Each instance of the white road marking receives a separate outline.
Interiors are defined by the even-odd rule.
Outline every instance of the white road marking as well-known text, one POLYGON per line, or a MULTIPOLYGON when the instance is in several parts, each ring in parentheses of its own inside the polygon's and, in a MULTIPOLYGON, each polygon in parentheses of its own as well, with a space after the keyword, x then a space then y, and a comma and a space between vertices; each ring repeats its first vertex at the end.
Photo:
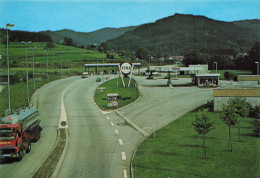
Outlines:
POLYGON ((114 124, 113 121, 112 123, 111 121, 110 123, 113 128, 114 124))
POLYGON ((107 117, 105 118, 109 120, 111 118, 107 117))
POLYGON ((119 134, 119 132, 116 128, 115 130, 115 133, 118 134, 119 134))
POLYGON ((127 178, 127 170, 124 170, 124 178, 127 178))
POLYGON ((125 152, 121 152, 122 160, 126 160, 126 153, 125 152))
POLYGON ((122 139, 118 139, 119 145, 123 145, 123 143, 122 139))

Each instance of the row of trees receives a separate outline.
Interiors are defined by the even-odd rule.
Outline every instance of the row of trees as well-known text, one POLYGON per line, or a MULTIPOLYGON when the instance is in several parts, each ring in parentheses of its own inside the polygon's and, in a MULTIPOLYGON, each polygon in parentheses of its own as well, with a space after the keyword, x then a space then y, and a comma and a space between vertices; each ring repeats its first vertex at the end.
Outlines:
MULTIPOLYGON (((24 41, 39 42, 52 42, 52 38, 50 36, 43 34, 39 32, 35 32, 19 31, 14 31, 8 30, 9 35, 8 37, 10 42, 20 42, 24 41)), ((6 29, 0 29, 0 31, 2 42, 3 43, 5 44, 7 39, 6 40, 7 36, 6 37, 7 32, 6 29)))
MULTIPOLYGON (((254 109, 250 104, 247 103, 245 98, 241 97, 232 97, 234 98, 230 98, 227 104, 223 106, 223 109, 219 116, 222 121, 228 126, 228 138, 228 151, 232 152, 231 130, 231 127, 237 124, 238 128, 238 139, 239 143, 241 141, 240 134, 240 121, 250 115, 258 119, 253 123, 254 127, 254 134, 259 137, 260 129, 260 107, 255 105, 254 109)), ((210 117, 208 113, 208 109, 202 109, 204 110, 200 111, 196 114, 195 115, 195 119, 192 123, 193 127, 194 125, 194 130, 199 134, 203 136, 203 141, 204 157, 206 160, 206 154, 205 137, 210 131, 215 129, 215 123, 210 117)))
POLYGON ((228 56, 218 55, 213 55, 212 53, 205 51, 195 50, 191 52, 186 54, 184 58, 183 63, 187 66, 191 64, 209 64, 209 69, 215 69, 214 62, 218 62, 218 69, 222 70, 229 69, 252 70, 253 74, 256 74, 257 67, 254 62, 259 62, 260 64, 260 42, 258 42, 254 44, 254 45, 251 49, 248 55, 237 57, 233 59, 228 56))

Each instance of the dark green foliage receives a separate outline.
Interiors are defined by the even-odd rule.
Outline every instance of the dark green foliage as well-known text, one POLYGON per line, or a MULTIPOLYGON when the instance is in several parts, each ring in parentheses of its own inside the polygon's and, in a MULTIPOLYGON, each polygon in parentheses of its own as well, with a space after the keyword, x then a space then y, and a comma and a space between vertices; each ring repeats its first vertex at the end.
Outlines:
POLYGON ((144 59, 148 61, 148 51, 144 48, 139 48, 136 52, 136 57, 140 59, 144 59))
MULTIPOLYGON (((42 34, 38 32, 34 32, 18 31, 13 31, 9 30, 9 38, 10 42, 20 42, 24 41, 39 42, 52 42, 52 40, 50 36, 43 34, 42 34)), ((6 30, 2 30, 1 29, 2 33, 6 33, 6 30)))
POLYGON ((249 105, 250 107, 250 114, 249 112, 250 117, 257 118, 255 119, 260 119, 260 105, 256 105, 255 107, 249 105))
POLYGON ((63 41, 64 37, 72 38, 73 41, 78 45, 83 45, 85 46, 95 44, 101 44, 101 43, 106 41, 117 37, 121 35, 130 30, 132 30, 136 28, 137 27, 131 26, 132 27, 114 28, 106 28, 88 33, 78 32, 71 30, 66 29, 57 31, 44 31, 40 33, 45 34, 51 36, 52 40, 56 42, 58 42, 63 41))
POLYGON ((209 116, 208 111, 208 109, 204 109, 195 114, 196 119, 192 122, 192 124, 194 127, 194 129, 198 134, 203 135, 203 141, 204 155, 204 159, 206 159, 206 152, 205 139, 205 135, 215 128, 214 126, 215 124, 211 119, 209 116))
POLYGON ((190 65, 191 64, 206 64, 210 61, 210 57, 209 55, 205 53, 201 53, 200 51, 196 50, 195 50, 191 52, 186 54, 184 58, 183 62, 185 65, 186 66, 190 65))
POLYGON ((260 137, 260 119, 254 119, 253 126, 253 132, 254 136, 260 137))
POLYGON ((145 24, 137 27, 136 29, 129 31, 116 38, 106 42, 109 48, 115 49, 117 46, 120 50, 130 49, 128 50, 135 51, 142 47, 146 48, 151 55, 176 54, 184 54, 188 52, 192 49, 205 49, 209 50, 222 49, 250 49, 254 42, 256 42, 255 34, 251 33, 247 30, 241 28, 231 22, 226 22, 218 21, 201 16, 176 14, 172 16, 158 20, 154 23, 145 24))
POLYGON ((107 49, 107 47, 105 43, 101 43, 99 47, 98 46, 98 51, 102 53, 106 53, 107 49))
POLYGON ((48 42, 46 45, 46 49, 54 48, 54 44, 52 42, 48 42))
POLYGON ((195 113, 195 118, 196 118, 192 123, 192 124, 194 127, 194 129, 198 134, 203 135, 207 134, 208 133, 212 130, 214 129, 214 123, 210 118, 208 113, 208 109, 202 109, 204 110, 200 111, 196 114, 195 113))
POLYGON ((230 74, 227 70, 224 74, 225 79, 229 80, 230 78, 230 74))
POLYGON ((72 38, 70 38, 64 37, 64 39, 63 44, 67 46, 73 46, 74 44, 72 38))
POLYGON ((257 74, 257 64, 256 66, 255 62, 259 62, 260 64, 260 41, 258 42, 256 42, 252 48, 249 55, 250 59, 251 59, 249 63, 250 69, 252 70, 253 74, 257 74))

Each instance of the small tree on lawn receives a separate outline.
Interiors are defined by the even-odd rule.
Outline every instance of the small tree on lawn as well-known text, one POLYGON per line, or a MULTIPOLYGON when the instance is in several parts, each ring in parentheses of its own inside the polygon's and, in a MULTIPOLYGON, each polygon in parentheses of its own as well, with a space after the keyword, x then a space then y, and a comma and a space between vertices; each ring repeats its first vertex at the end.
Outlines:
POLYGON ((205 139, 205 135, 215 128, 214 126, 215 124, 210 118, 208 114, 208 109, 202 109, 204 110, 200 111, 196 114, 195 115, 195 119, 192 123, 193 127, 194 125, 194 129, 199 135, 203 135, 203 143, 204 155, 204 159, 206 159, 206 152, 205 139))
POLYGON ((229 105, 231 105, 231 107, 236 108, 236 112, 239 116, 237 120, 238 128, 239 141, 241 141, 240 138, 240 123, 241 119, 242 119, 248 116, 249 114, 249 107, 247 103, 246 102, 246 98, 244 97, 232 97, 229 101, 229 105))
POLYGON ((231 126, 234 126, 237 122, 239 115, 237 113, 237 109, 233 107, 233 106, 229 104, 231 102, 229 101, 228 100, 228 105, 225 105, 221 108, 223 109, 220 115, 221 120, 228 126, 229 130, 228 147, 228 151, 231 151, 232 152, 231 134, 231 126))

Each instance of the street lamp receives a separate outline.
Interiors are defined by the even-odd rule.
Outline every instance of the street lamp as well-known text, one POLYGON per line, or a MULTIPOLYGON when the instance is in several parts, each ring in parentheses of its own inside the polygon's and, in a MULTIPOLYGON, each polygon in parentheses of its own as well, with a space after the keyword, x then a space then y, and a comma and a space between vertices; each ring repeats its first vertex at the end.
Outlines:
POLYGON ((44 51, 48 52, 47 53, 47 79, 49 82, 48 73, 48 53, 50 50, 49 49, 44 51))
POLYGON ((217 62, 213 62, 216 64, 216 74, 217 72, 217 62))
POLYGON ((9 112, 11 112, 10 97, 10 79, 9 74, 10 76, 9 69, 9 60, 8 45, 8 40, 9 42, 8 35, 8 27, 13 27, 16 25, 12 24, 6 24, 7 38, 7 56, 8 70, 8 93, 9 107, 9 112))
POLYGON ((26 42, 21 42, 22 44, 26 44, 26 62, 27 74, 27 78, 26 76, 27 80, 27 99, 28 105, 30 101, 29 100, 29 86, 28 82, 29 80, 28 69, 28 65, 27 52, 27 44, 30 44, 32 42, 30 41, 26 42))
POLYGON ((54 57, 55 53, 54 52, 52 57, 53 63, 53 78, 54 76, 54 57))
POLYGON ((259 62, 255 62, 257 65, 257 75, 259 75, 259 62))
POLYGON ((35 61, 34 63, 35 59, 34 61, 35 51, 34 50, 38 49, 35 47, 34 48, 30 48, 28 49, 33 50, 33 79, 34 89, 35 91, 35 74, 34 76, 35 72, 34 69, 35 61))
POLYGON ((61 79, 62 77, 62 58, 63 50, 61 53, 61 79))

